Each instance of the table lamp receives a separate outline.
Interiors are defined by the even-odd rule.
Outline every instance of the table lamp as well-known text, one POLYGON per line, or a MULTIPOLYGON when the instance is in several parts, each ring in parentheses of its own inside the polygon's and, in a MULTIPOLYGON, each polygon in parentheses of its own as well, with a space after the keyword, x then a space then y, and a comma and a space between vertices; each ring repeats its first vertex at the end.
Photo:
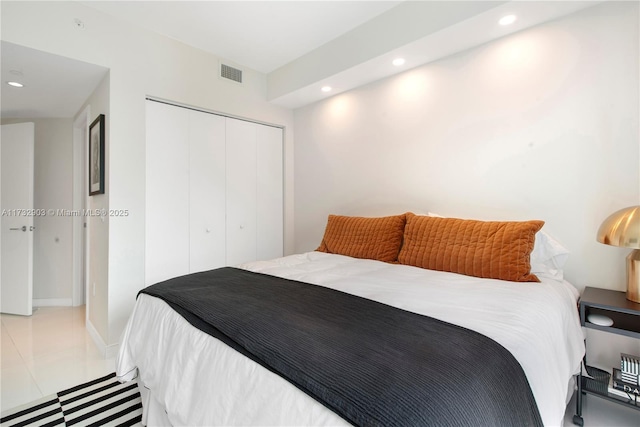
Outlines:
POLYGON ((635 249, 627 256, 627 291, 626 296, 628 300, 640 303, 640 206, 631 206, 615 212, 605 219, 598 230, 597 240, 602 243, 614 246, 626 247, 635 249))

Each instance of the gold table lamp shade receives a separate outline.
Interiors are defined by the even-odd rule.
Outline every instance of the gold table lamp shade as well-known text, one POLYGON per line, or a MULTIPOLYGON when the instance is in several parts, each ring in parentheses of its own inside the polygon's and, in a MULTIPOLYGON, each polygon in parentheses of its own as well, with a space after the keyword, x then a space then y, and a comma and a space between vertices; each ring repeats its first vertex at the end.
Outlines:
POLYGON ((602 243, 614 246, 626 247, 634 249, 627 258, 627 299, 640 303, 640 206, 632 206, 620 210, 612 214, 603 221, 598 231, 597 240, 602 243))

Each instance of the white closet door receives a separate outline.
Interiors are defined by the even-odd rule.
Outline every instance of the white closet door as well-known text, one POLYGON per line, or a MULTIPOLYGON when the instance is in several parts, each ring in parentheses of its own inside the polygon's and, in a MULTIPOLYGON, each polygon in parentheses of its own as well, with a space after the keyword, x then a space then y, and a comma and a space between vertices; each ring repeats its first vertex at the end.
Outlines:
POLYGON ((147 100, 146 107, 146 175, 145 268, 146 274, 145 281, 147 285, 163 280, 189 273, 189 149, 188 140, 189 110, 147 100))
POLYGON ((264 260, 271 259, 283 256, 283 129, 258 124, 257 129, 257 260, 264 260))
POLYGON ((226 249, 225 240, 225 216, 226 212, 225 199, 225 118, 211 114, 195 111, 189 111, 190 174, 189 178, 190 218, 190 272, 204 271, 224 266, 226 249))
POLYGON ((226 227, 226 258, 227 264, 232 266, 245 262, 256 260, 256 133, 257 125, 252 123, 241 120, 226 118, 226 194, 227 204, 226 227))

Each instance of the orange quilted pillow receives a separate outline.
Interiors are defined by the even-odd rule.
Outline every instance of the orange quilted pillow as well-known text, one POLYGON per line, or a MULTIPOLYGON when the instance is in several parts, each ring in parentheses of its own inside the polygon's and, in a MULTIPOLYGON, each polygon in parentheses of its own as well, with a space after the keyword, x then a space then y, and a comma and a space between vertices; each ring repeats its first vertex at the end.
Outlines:
POLYGON ((405 214, 400 215, 374 218, 329 215, 325 233, 321 243, 317 250, 323 252, 343 255, 358 258, 372 259, 387 262, 396 262, 402 243, 405 224, 405 214))
POLYGON ((407 212, 407 223, 405 228, 404 243, 397 260, 403 264, 429 269, 456 273, 484 278, 490 278, 520 282, 539 282, 538 278, 530 272, 530 254, 533 249, 536 232, 544 226, 544 221, 504 222, 492 222, 423 216, 418 216, 407 212))

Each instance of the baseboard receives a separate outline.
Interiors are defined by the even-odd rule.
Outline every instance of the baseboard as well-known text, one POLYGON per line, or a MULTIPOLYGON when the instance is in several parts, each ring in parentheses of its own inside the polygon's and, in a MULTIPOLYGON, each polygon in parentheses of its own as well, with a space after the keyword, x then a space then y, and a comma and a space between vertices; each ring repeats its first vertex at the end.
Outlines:
POLYGON ((118 354, 119 344, 115 344, 107 345, 102 338, 88 318, 86 321, 86 328, 89 334, 94 342, 98 348, 99 353, 106 359, 114 358, 118 354))
POLYGON ((32 305, 35 307, 55 307, 62 306, 66 307, 68 306, 72 306, 72 298, 52 298, 48 299, 44 299, 33 299, 32 305))

